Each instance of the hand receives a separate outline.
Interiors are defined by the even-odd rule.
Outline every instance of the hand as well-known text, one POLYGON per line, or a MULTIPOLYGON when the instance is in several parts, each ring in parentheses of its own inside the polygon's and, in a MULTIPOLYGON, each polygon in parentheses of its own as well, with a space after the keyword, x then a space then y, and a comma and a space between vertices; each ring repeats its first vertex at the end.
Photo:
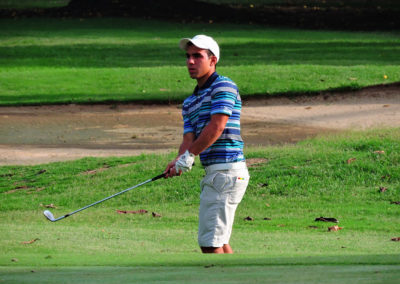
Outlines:
POLYGON ((177 160, 176 158, 175 160, 171 161, 167 166, 164 172, 165 176, 165 178, 171 178, 175 176, 180 175, 180 174, 176 172, 175 165, 175 164, 177 160))
POLYGON ((194 162, 195 158, 195 155, 186 150, 186 152, 178 158, 178 159, 175 164, 175 169, 177 174, 179 174, 190 171, 194 162))

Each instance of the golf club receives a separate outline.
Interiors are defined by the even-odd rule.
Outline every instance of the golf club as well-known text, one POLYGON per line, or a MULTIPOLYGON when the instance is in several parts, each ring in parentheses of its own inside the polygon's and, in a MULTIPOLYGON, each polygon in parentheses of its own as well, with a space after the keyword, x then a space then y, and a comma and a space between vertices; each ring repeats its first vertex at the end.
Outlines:
POLYGON ((163 177, 165 177, 165 173, 162 174, 147 180, 141 183, 117 193, 103 199, 91 204, 72 212, 58 218, 54 218, 54 216, 49 210, 45 210, 43 213, 48 220, 52 222, 55 222, 70 216, 81 211, 105 201, 121 194, 150 182, 154 181, 163 177))

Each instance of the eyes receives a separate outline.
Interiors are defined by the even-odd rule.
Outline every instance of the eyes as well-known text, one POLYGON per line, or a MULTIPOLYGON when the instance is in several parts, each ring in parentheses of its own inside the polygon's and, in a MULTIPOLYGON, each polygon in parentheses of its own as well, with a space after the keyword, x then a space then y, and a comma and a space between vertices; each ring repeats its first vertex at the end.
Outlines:
POLYGON ((200 53, 196 53, 190 54, 186 53, 186 58, 189 59, 191 58, 198 59, 205 57, 200 53))

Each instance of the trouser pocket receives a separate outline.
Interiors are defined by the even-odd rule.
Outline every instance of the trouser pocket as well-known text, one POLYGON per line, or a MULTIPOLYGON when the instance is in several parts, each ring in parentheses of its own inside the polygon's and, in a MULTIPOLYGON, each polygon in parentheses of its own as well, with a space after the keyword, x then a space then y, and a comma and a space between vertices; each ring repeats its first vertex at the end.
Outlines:
POLYGON ((246 190, 249 180, 249 176, 247 170, 239 171, 221 171, 206 175, 202 181, 201 186, 202 192, 200 198, 203 200, 212 202, 213 201, 225 200, 232 204, 240 203, 246 190))

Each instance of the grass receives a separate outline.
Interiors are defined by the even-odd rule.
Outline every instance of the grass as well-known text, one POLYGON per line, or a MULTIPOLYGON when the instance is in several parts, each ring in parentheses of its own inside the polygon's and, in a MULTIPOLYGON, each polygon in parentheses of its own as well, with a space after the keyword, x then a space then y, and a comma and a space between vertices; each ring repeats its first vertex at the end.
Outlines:
POLYGON ((178 283, 322 283, 396 283, 400 275, 400 246, 390 239, 399 236, 399 205, 390 202, 400 201, 400 137, 398 129, 383 129, 364 132, 350 132, 311 139, 297 144, 245 150, 250 165, 251 181, 244 199, 238 208, 231 243, 237 254, 226 256, 202 255, 197 247, 198 184, 204 170, 197 166, 190 173, 178 178, 156 181, 79 213, 56 223, 47 222, 42 215, 43 205, 54 204, 53 213, 57 217, 122 190, 158 174, 173 154, 115 158, 86 158, 81 160, 32 166, 0 166, 0 281, 15 283, 100 283, 156 283, 163 281, 178 283), (315 217, 336 217, 342 230, 328 233, 327 228, 335 223, 314 222, 315 217), (148 210, 148 214, 117 214, 115 210, 148 210), (151 217, 151 212, 162 214, 161 218, 151 217), (250 215, 254 221, 243 220, 250 215), (381 193, 379 187, 388 188, 381 193), (37 240, 29 244, 23 242, 37 240))
POLYGON ((368 265, 362 265, 300 266, 273 266, 256 266, 250 267, 246 266, 224 267, 216 266, 194 267, 183 267, 179 269, 168 267, 147 268, 139 267, 88 267, 56 269, 52 268, 37 269, 32 272, 28 269, 13 269, 0 277, 6 281, 14 281, 11 283, 53 283, 62 281, 62 283, 99 283, 103 282, 110 283, 158 283, 162 282, 183 283, 339 283, 377 283, 396 283, 400 273, 396 266, 368 265))
MULTIPOLYGON (((113 194, 158 174, 172 155, 144 155, 137 157, 113 158, 88 158, 76 161, 23 167, 5 166, 0 168, 1 183, 0 226, 0 264, 6 276, 23 279, 26 269, 33 267, 45 275, 60 275, 56 266, 77 267, 61 269, 62 274, 74 269, 83 273, 91 273, 101 268, 78 268, 84 266, 111 266, 112 273, 117 273, 118 267, 141 267, 149 276, 154 266, 183 267, 179 278, 188 273, 200 273, 205 265, 215 270, 234 271, 234 267, 240 267, 238 271, 251 271, 257 279, 258 275, 271 275, 271 271, 261 269, 269 266, 284 271, 294 265, 298 268, 303 266, 318 273, 320 265, 328 265, 327 271, 356 269, 358 277, 378 271, 380 264, 391 278, 399 275, 400 246, 390 238, 399 237, 399 205, 391 202, 400 201, 400 138, 398 129, 340 134, 308 140, 296 145, 277 146, 264 149, 246 149, 248 162, 259 161, 250 167, 251 181, 245 197, 238 210, 231 243, 237 253, 233 257, 203 256, 197 247, 198 184, 204 170, 196 166, 191 173, 178 178, 156 181, 79 213, 56 223, 47 222, 42 215, 44 208, 41 204, 54 204, 57 208, 51 210, 57 217, 113 194), (313 221, 320 216, 337 218, 342 231, 328 232, 328 227, 336 224, 313 221), (117 214, 115 210, 149 210, 148 214, 117 214), (162 214, 161 218, 152 217, 151 212, 162 214), (255 221, 243 220, 250 215, 255 221), (22 243, 37 239, 31 245, 22 243), (381 193, 379 187, 388 188, 381 193)), ((295 275, 288 272, 288 281, 295 275)), ((126 268, 125 276, 133 271, 126 268)))
POLYGON ((250 25, 212 24, 179 24, 164 22, 124 19, 22 19, 14 20, 0 19, 0 105, 113 102, 118 101, 180 101, 192 91, 194 83, 188 76, 184 64, 184 53, 176 46, 180 38, 202 33, 214 36, 220 44, 222 52, 221 62, 217 68, 219 72, 232 78, 239 85, 242 96, 307 93, 314 93, 326 90, 355 89, 372 85, 396 82, 400 81, 399 60, 399 34, 395 32, 377 33, 317 31, 271 28, 250 25))
POLYGON ((22 9, 43 8, 49 8, 62 7, 67 5, 71 1, 69 0, 16 0, 0 0, 0 9, 22 9))
POLYGON ((44 269, 36 270, 33 274, 28 270, 17 269, 3 276, 2 279, 16 281, 11 283, 52 283, 62 281, 62 283, 99 283, 103 281, 107 283, 119 283, 123 282, 136 283, 158 283, 162 282, 183 283, 282 283, 339 283, 355 283, 351 281, 362 281, 360 283, 379 283, 396 283, 399 274, 395 267, 377 266, 299 266, 292 267, 278 266, 271 266, 269 267, 213 267, 209 268, 199 267, 190 267, 182 268, 178 271, 173 268, 106 268, 102 267, 90 268, 68 268, 61 271, 57 269, 44 269))
MULTIPOLYGON (((327 7, 346 8, 352 7, 353 8, 374 8, 378 7, 383 8, 389 7, 393 9, 399 8, 398 1, 394 0, 353 0, 344 2, 338 1, 329 1, 307 0, 235 0, 202 0, 200 1, 211 3, 226 5, 246 5, 250 7, 268 6, 285 6, 306 8, 309 7, 313 8, 316 7, 323 8, 327 7)), ((19 1, 11 0, 0 0, 0 9, 8 8, 17 9, 42 8, 60 7, 68 5, 71 0, 17 0, 19 1)))
MULTIPOLYGON (((400 247, 392 238, 399 237, 399 205, 392 202, 400 201, 400 129, 377 129, 365 132, 350 132, 304 141, 296 145, 246 149, 247 162, 259 161, 250 167, 251 181, 245 197, 238 210, 231 242, 237 254, 230 256, 202 255, 197 247, 198 185, 204 171, 196 166, 191 173, 171 180, 159 180, 129 192, 56 223, 47 222, 42 215, 45 205, 54 204, 53 213, 58 217, 159 174, 174 154, 115 158, 90 158, 74 161, 33 166, 0 166, 0 282, 29 283, 117 283, 125 282, 148 283, 166 281, 177 283, 257 283, 261 282, 308 283, 397 283, 400 275, 400 247), (314 222, 315 217, 336 217, 342 230, 327 232, 332 223, 314 222), (148 210, 148 214, 117 214, 115 210, 148 210), (160 213, 162 218, 153 218, 151 212, 160 213), (243 220, 250 215, 254 221, 243 220)), ((254 26, 185 24, 123 19, 26 19, 0 20, 0 105, 10 105, 152 100, 157 101, 182 100, 195 86, 186 73, 183 54, 176 46, 180 38, 200 33, 210 34, 219 41, 222 49, 222 60, 217 70, 237 81, 243 96, 307 93, 336 89, 348 89, 399 81, 399 36, 398 32, 382 33, 364 33, 294 30, 254 26)))
POLYGON ((295 7, 307 9, 317 8, 346 8, 361 9, 370 8, 374 9, 380 7, 379 9, 389 8, 400 9, 398 1, 392 0, 359 0, 337 1, 330 1, 308 0, 200 0, 204 2, 209 2, 218 4, 239 5, 246 5, 249 7, 256 8, 262 6, 270 6, 291 7, 295 7))

